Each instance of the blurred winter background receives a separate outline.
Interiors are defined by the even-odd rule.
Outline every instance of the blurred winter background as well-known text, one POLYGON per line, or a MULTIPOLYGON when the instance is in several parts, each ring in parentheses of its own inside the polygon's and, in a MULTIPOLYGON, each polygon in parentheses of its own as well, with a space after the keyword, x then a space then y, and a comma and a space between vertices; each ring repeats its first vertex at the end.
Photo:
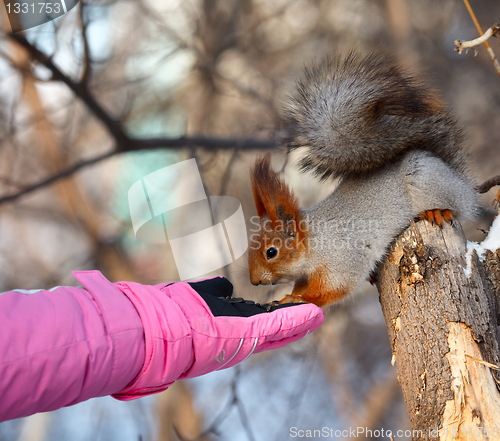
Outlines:
MULTIPOLYGON (((248 167, 279 130, 279 110, 288 91, 305 64, 332 52, 344 52, 354 47, 363 52, 387 50, 415 72, 422 73, 452 107, 467 132, 474 175, 480 183, 500 172, 500 80, 483 45, 459 56, 453 49, 455 39, 472 39, 479 36, 462 1, 455 0, 175 0, 95 0, 82 2, 61 18, 19 34, 32 45, 28 50, 7 35, 10 29, 3 5, 0 10, 0 291, 75 284, 71 270, 100 269, 111 281, 130 280, 146 283, 179 280, 169 246, 143 243, 133 236, 126 193, 134 182, 151 172, 184 159, 196 158, 208 194, 235 196, 241 201, 247 222, 255 213, 249 187, 248 167), (24 189, 70 169, 74 165, 116 152, 32 192, 20 194, 24 189), (70 80, 61 83, 46 66, 33 62, 35 46, 70 80), (229 139, 225 149, 217 149, 219 138, 229 139), (154 145, 135 141, 157 139, 154 145), (185 141, 166 142, 186 136, 185 141)), ((254 356, 238 367, 177 384, 162 394, 126 403, 103 397, 56 411, 0 424, 0 441, 181 440, 285 440, 293 437, 292 427, 305 430, 358 428, 391 430, 397 439, 409 439, 408 433, 395 434, 409 427, 376 290, 368 286, 349 300, 328 308, 326 322, 316 333, 284 349, 254 356)), ((235 294, 262 302, 290 292, 290 286, 271 289, 250 286, 245 255, 219 272, 228 276, 235 285, 235 294)), ((286 176, 305 204, 311 204, 328 191, 287 164, 286 176)), ((500 2, 493 0, 473 1, 472 6, 484 31, 500 18, 500 2)), ((465 225, 469 240, 480 240, 494 214, 493 191, 484 198, 484 215, 475 224, 465 225)), ((275 149, 272 163, 281 168, 285 154, 275 149)), ((357 439, 378 438, 365 431, 357 439)), ((490 42, 498 55, 498 39, 490 42)))

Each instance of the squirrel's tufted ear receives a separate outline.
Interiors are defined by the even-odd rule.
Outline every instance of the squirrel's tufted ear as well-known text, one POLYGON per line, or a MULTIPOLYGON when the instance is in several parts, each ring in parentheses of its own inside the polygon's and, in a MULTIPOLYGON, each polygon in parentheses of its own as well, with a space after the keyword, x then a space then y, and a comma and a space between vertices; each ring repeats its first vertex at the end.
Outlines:
POLYGON ((257 179, 255 176, 257 165, 257 163, 251 171, 251 187, 257 214, 261 218, 268 213, 267 212, 260 190, 262 189, 257 184, 257 179))
POLYGON ((278 173, 271 168, 270 161, 270 155, 269 153, 262 157, 257 159, 255 164, 251 171, 251 175, 252 191, 258 216, 261 217, 267 214, 272 222, 282 221, 288 222, 293 220, 298 222, 298 216, 299 210, 297 198, 295 196, 281 178, 278 173))

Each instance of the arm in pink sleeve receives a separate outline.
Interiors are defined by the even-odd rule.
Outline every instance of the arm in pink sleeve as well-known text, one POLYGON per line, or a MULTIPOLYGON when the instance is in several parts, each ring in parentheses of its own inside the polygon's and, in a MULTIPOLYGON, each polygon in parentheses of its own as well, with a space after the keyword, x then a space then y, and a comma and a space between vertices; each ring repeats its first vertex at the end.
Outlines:
POLYGON ((61 287, 33 292, 20 290, 0 294, 0 421, 26 416, 38 412, 48 411, 80 402, 95 397, 116 393, 125 387, 136 377, 144 363, 145 351, 143 326, 136 309, 127 297, 113 284, 108 281, 98 272, 84 272, 92 276, 84 285, 87 289, 72 287, 61 287))
POLYGON ((151 286, 130 282, 111 283, 97 270, 72 273, 84 288, 61 287, 33 292, 19 290, 0 294, 0 421, 16 418, 75 404, 93 397, 111 395, 120 400, 129 400, 166 390, 175 380, 199 376, 215 370, 226 369, 248 358, 251 354, 280 347, 297 340, 319 327, 324 318, 322 310, 311 304, 281 305, 265 308, 261 305, 241 309, 235 307, 241 299, 231 299, 233 288, 229 280, 219 277, 188 283, 183 282, 151 286))

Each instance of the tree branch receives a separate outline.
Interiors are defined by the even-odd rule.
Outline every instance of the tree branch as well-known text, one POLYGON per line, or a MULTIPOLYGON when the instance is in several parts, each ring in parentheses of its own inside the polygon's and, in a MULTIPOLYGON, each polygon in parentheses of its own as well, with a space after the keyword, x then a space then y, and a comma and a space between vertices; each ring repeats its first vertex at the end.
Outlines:
POLYGON ((52 74, 53 80, 62 81, 79 98, 105 127, 115 141, 115 149, 90 159, 81 161, 51 176, 24 188, 16 193, 0 198, 0 205, 15 200, 24 195, 45 187, 61 179, 69 177, 81 169, 99 162, 117 154, 134 151, 160 149, 165 148, 200 147, 210 149, 231 149, 236 147, 240 150, 265 149, 276 148, 279 138, 257 139, 248 137, 244 138, 231 138, 199 136, 171 138, 162 137, 152 138, 140 138, 130 137, 125 131, 120 121, 112 117, 97 101, 87 88, 85 76, 81 82, 76 82, 66 75, 53 63, 52 59, 28 42, 21 34, 8 34, 8 37, 24 48, 32 58, 50 70, 52 74))
POLYGON ((91 75, 92 63, 89 45, 87 35, 88 24, 85 19, 84 12, 84 6, 82 1, 79 6, 79 15, 81 30, 81 36, 83 44, 84 52, 83 72, 81 78, 82 84, 88 84, 88 81, 91 75))
POLYGON ((147 150, 152 150, 166 148, 179 148, 189 146, 195 146, 214 149, 229 149, 237 147, 240 150, 257 150, 268 149, 276 147, 278 143, 277 139, 272 139, 261 140, 250 138, 226 138, 206 137, 201 136, 197 137, 164 138, 138 139, 132 139, 132 142, 126 150, 113 150, 90 159, 81 161, 55 174, 36 183, 30 185, 11 195, 0 197, 0 205, 13 201, 27 194, 48 186, 59 180, 70 177, 81 169, 102 161, 115 155, 134 151, 147 150))
POLYGON ((37 48, 27 41, 26 38, 19 34, 11 34, 7 34, 9 38, 24 48, 30 55, 34 59, 51 71, 53 79, 64 83, 78 97, 84 102, 89 109, 106 127, 108 131, 114 139, 117 145, 118 150, 126 149, 131 144, 131 139, 127 136, 122 127, 120 122, 116 120, 97 102, 88 89, 84 82, 75 82, 60 70, 53 62, 51 58, 47 56, 37 48))
POLYGON ((491 188, 495 186, 500 185, 500 175, 498 175, 486 181, 482 184, 476 187, 476 190, 481 194, 488 192, 491 188))
POLYGON ((457 40, 454 42, 455 46, 455 51, 461 54, 464 49, 471 48, 477 46, 486 42, 490 37, 495 36, 495 37, 500 36, 500 23, 497 23, 491 27, 481 36, 473 40, 468 41, 462 40, 457 40))
POLYGON ((497 315, 495 299, 487 281, 483 264, 476 252, 467 253, 467 243, 459 222, 439 228, 426 222, 413 223, 394 243, 379 271, 378 284, 382 308, 386 321, 393 353, 415 440, 434 438, 441 440, 451 439, 454 432, 459 431, 461 440, 476 440, 489 439, 480 432, 480 427, 496 427, 500 418, 500 397, 496 384, 497 379, 487 366, 474 360, 499 365, 500 350, 497 332, 497 315))
MULTIPOLYGON (((484 44, 493 62, 493 63, 498 75, 500 76, 500 64, 496 58, 496 57, 487 40, 487 39, 481 42, 485 43, 484 44)), ((469 0, 463 0, 466 7, 478 31, 479 35, 483 35, 483 32, 481 27, 470 5, 469 0)))

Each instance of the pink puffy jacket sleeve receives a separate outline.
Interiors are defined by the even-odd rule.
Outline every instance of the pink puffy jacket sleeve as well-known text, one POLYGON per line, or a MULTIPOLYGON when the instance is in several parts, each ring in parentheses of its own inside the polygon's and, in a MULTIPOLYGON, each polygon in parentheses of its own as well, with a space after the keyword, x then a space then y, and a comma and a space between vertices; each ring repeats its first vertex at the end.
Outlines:
POLYGON ((72 287, 57 287, 50 290, 18 290, 0 294, 0 421, 26 416, 38 412, 48 411, 96 397, 112 394, 122 389, 135 378, 144 363, 145 350, 143 325, 136 309, 128 298, 113 284, 108 281, 98 272, 80 272, 81 277, 87 275, 84 285, 87 289, 72 287))
POLYGON ((207 302, 213 302, 222 290, 233 286, 225 279, 218 277, 190 284, 183 282, 151 286, 130 282, 111 283, 98 271, 73 272, 83 287, 57 287, 50 290, 27 291, 19 290, 0 294, 0 421, 52 410, 77 403, 93 397, 111 395, 120 400, 129 400, 165 390, 176 380, 202 375, 215 370, 228 368, 247 358, 253 353, 277 348, 301 338, 318 327, 324 319, 322 310, 311 303, 243 317, 214 313, 193 285, 209 285, 215 295, 204 293, 207 302))

